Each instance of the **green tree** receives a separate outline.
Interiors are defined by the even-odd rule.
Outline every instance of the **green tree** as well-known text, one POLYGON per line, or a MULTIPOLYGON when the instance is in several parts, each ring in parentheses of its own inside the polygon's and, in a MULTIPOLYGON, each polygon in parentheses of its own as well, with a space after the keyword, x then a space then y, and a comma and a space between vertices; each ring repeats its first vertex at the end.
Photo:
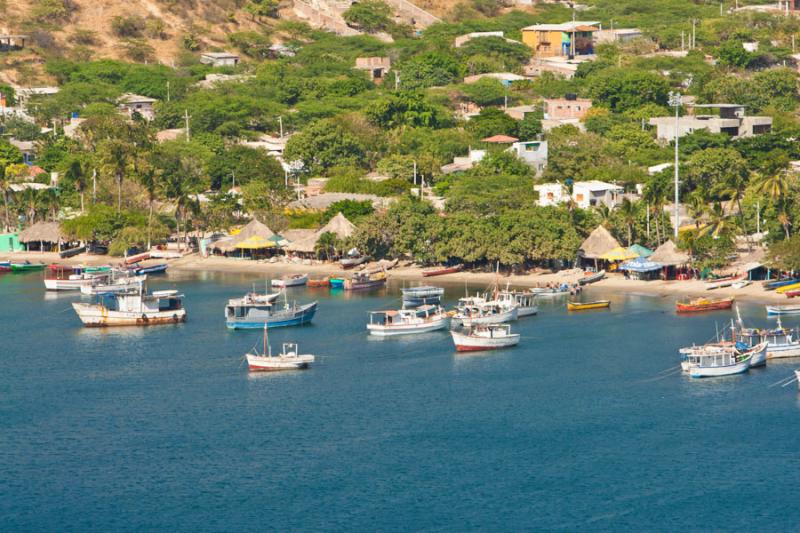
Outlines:
POLYGON ((352 4, 342 15, 344 19, 348 24, 356 27, 368 32, 373 33, 387 30, 392 23, 392 9, 383 0, 364 0, 352 4))
POLYGON ((754 61, 756 56, 750 52, 744 49, 742 41, 730 39, 724 41, 717 49, 717 54, 720 64, 745 69, 754 61))
POLYGON ((457 60, 451 56, 436 52, 427 52, 413 57, 400 65, 400 87, 410 90, 435 86, 443 86, 451 83, 461 77, 461 69, 457 60))
POLYGON ((284 154, 285 161, 302 161, 306 172, 320 172, 338 165, 347 165, 360 166, 364 163, 365 148, 354 135, 347 131, 334 121, 327 119, 316 122, 289 139, 284 154))
POLYGON ((495 135, 504 135, 515 136, 517 133, 517 121, 506 114, 503 110, 496 108, 485 108, 481 110, 480 114, 472 118, 467 125, 467 130, 471 132, 477 139, 481 139, 495 135))
POLYGON ((418 92, 403 91, 399 93, 388 94, 371 103, 365 110, 366 117, 374 124, 385 129, 403 126, 426 127, 436 128, 443 122, 441 113, 437 108, 425 101, 423 95, 418 92))
POLYGON ((604 105, 613 111, 622 112, 640 107, 649 103, 653 103, 663 106, 667 104, 667 97, 670 87, 666 80, 657 74, 645 71, 613 68, 604 70, 586 79, 590 95, 594 100, 596 104, 604 105))
POLYGON ((780 221, 785 233, 787 240, 790 236, 790 220, 787 211, 787 201, 789 198, 791 189, 795 181, 792 175, 785 171, 772 174, 758 176, 755 181, 755 187, 757 192, 765 194, 778 205, 780 221))

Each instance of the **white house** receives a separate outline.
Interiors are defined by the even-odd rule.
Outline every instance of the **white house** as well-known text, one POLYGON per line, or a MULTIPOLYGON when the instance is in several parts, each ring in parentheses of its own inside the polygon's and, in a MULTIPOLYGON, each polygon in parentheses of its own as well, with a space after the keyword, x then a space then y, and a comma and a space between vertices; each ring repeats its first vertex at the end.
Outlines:
POLYGON ((536 205, 543 206, 555 206, 565 201, 569 196, 568 192, 565 186, 558 182, 554 183, 547 183, 534 186, 534 190, 539 193, 539 198, 536 205))
POLYGON ((486 154, 486 150, 480 150, 470 149, 469 154, 463 157, 455 157, 453 163, 448 164, 441 167, 441 172, 444 174, 448 174, 471 169, 474 165, 482 160, 486 154))
POLYGON ((605 205, 610 208, 614 207, 622 201, 624 191, 624 187, 596 180, 590 181, 574 182, 573 187, 572 199, 577 206, 584 209, 601 205, 605 205))
POLYGON ((225 52, 207 52, 201 54, 200 59, 201 63, 210 65, 214 67, 230 66, 234 66, 238 65, 240 59, 238 55, 225 52))
POLYGON ((118 100, 119 111, 132 118, 136 113, 147 120, 151 120, 155 118, 155 112, 154 105, 158 100, 148 97, 129 93, 121 96, 118 100))
POLYGON ((548 146, 547 141, 520 141, 512 144, 508 151, 513 153, 521 160, 536 170, 537 174, 542 172, 547 164, 548 160, 548 146))

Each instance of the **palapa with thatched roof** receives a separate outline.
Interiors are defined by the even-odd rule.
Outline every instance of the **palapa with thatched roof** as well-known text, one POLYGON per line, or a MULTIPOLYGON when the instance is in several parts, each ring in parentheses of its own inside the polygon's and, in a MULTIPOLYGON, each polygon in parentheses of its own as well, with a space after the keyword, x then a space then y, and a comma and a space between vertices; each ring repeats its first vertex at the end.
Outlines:
POLYGON ((286 248, 287 251, 298 253, 315 253, 316 245, 322 235, 326 233, 333 233, 340 239, 346 239, 354 234, 356 228, 340 211, 324 226, 311 235, 306 236, 290 243, 286 248))
POLYGON ((621 246, 615 238, 610 234, 606 228, 601 225, 597 227, 581 245, 578 251, 579 256, 589 259, 599 259, 603 255, 621 246))
POLYGON ((22 231, 19 235, 19 242, 26 245, 29 250, 31 244, 38 244, 39 250, 44 251, 45 248, 59 248, 62 241, 66 240, 66 236, 62 230, 59 222, 38 222, 22 231))
POLYGON ((673 266, 684 265, 690 263, 690 256, 686 253, 679 250, 672 240, 668 240, 656 249, 654 253, 649 258, 650 261, 660 263, 665 266, 673 266))
MULTIPOLYGON (((255 218, 253 218, 247 225, 243 227, 239 233, 235 235, 215 242, 212 247, 220 250, 224 252, 230 252, 237 249, 242 245, 255 242, 268 242, 275 234, 272 230, 255 218)), ((252 246, 243 246, 247 248, 252 246)))

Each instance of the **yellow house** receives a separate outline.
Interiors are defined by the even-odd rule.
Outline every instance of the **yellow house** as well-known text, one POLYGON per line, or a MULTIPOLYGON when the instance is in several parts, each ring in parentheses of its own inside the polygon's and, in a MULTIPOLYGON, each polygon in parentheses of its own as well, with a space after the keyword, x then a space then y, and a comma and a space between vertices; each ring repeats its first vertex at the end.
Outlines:
POLYGON ((522 28, 522 42, 534 50, 534 57, 546 57, 584 55, 593 54, 593 33, 599 30, 599 22, 575 21, 559 24, 540 24, 522 28))

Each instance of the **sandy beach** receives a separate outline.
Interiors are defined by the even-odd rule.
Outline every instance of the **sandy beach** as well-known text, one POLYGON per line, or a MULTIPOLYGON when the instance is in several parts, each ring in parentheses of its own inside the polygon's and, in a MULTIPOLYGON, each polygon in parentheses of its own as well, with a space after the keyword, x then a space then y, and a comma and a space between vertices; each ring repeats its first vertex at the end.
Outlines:
MULTIPOLYGON (((704 282, 698 280, 680 281, 643 281, 626 279, 620 274, 609 274, 605 279, 590 286, 608 291, 645 294, 655 296, 681 298, 701 296, 717 297, 732 296, 744 301, 771 303, 792 302, 781 294, 763 290, 760 281, 738 290, 730 287, 709 291, 704 288, 704 282)), ((341 269, 337 263, 317 263, 308 265, 283 262, 272 263, 242 259, 219 257, 204 258, 195 253, 180 258, 167 260, 171 271, 263 274, 266 278, 291 273, 308 273, 311 278, 348 275, 352 272, 341 269)), ((420 266, 401 264, 389 272, 390 279, 412 282, 424 281, 433 284, 488 284, 494 282, 495 274, 491 272, 462 272, 424 279, 420 266)), ((565 282, 574 284, 582 275, 579 270, 566 270, 556 273, 547 271, 531 272, 520 275, 501 275, 501 283, 517 287, 532 287, 565 282)), ((104 256, 81 255, 67 259, 60 259, 57 253, 15 253, 0 255, 0 260, 87 265, 120 264, 122 259, 104 256)), ((158 258, 144 263, 156 263, 166 261, 158 258)))

